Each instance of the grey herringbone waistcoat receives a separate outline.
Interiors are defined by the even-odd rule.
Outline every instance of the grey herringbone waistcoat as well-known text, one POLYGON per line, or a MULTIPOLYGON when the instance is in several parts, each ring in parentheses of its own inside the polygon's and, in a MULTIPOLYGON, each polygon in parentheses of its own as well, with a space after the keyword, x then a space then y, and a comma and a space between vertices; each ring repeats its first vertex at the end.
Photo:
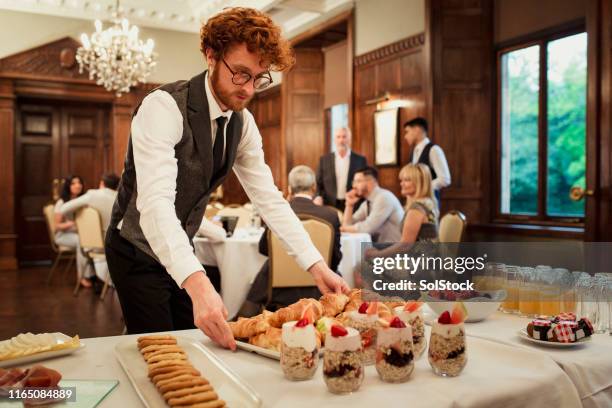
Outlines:
MULTIPOLYGON (((205 71, 188 81, 179 81, 156 88, 168 92, 174 98, 183 117, 183 133, 181 141, 174 147, 178 170, 176 184, 175 210, 182 227, 191 241, 200 226, 209 196, 223 181, 233 166, 242 132, 243 118, 241 112, 234 112, 227 126, 226 133, 225 154, 226 158, 223 166, 217 174, 213 174, 213 165, 211 127, 209 108, 204 85, 205 71)), ((136 185, 136 169, 133 156, 132 142, 130 137, 125 162, 117 197, 114 205, 109 229, 114 228, 123 220, 120 234, 138 248, 158 260, 151 249, 140 227, 140 214, 136 207, 137 190, 136 185)), ((139 110, 137 106, 134 115, 139 110)))

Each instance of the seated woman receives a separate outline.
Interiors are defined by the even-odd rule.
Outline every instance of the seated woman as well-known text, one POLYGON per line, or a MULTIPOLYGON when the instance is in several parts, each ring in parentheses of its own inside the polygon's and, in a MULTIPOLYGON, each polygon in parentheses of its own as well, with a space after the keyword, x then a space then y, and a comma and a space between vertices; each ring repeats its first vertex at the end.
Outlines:
POLYGON ((79 239, 73 213, 63 215, 60 210, 64 203, 80 196, 84 193, 84 185, 81 177, 77 176, 69 176, 64 181, 60 197, 56 203, 54 208, 55 220, 55 241, 57 245, 73 248, 76 250, 77 268, 78 275, 81 279, 80 284, 85 287, 91 287, 92 284, 88 278, 93 276, 93 272, 86 257, 81 253, 79 245, 79 239))
POLYGON ((423 164, 408 164, 402 168, 399 174, 401 192, 402 196, 406 197, 406 210, 402 226, 402 232, 401 243, 413 243, 417 241, 437 241, 438 235, 438 225, 439 215, 438 206, 432 186, 432 177, 429 168, 423 164))
MULTIPOLYGON (((371 248, 365 251, 365 259, 370 262, 373 258, 392 257, 398 254, 406 254, 419 256, 427 251, 427 255, 434 255, 430 252, 437 249, 429 244, 438 241, 438 222, 439 216, 438 205, 433 192, 431 172, 427 166, 422 164, 408 164, 401 169, 399 175, 401 193, 406 199, 405 214, 401 224, 401 238, 399 242, 381 249, 371 248)), ((407 278, 405 271, 389 270, 385 272, 385 277, 390 280, 407 278)), ((368 288, 368 283, 359 280, 359 284, 368 288)), ((405 297, 417 296, 417 293, 405 297)), ((367 282, 369 277, 364 277, 367 282)), ((422 271, 421 276, 425 275, 422 271)))

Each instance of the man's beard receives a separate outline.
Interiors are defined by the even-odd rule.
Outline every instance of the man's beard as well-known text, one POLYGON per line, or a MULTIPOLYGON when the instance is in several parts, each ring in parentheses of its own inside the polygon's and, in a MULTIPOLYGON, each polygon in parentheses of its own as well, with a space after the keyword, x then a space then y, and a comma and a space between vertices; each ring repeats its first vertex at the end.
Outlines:
POLYGON ((218 72, 215 68, 211 75, 211 81, 214 92, 219 101, 228 108, 233 111, 240 111, 246 107, 252 98, 241 100, 237 100, 231 97, 237 95, 241 95, 248 96, 239 91, 233 92, 224 90, 221 85, 221 83, 218 72))

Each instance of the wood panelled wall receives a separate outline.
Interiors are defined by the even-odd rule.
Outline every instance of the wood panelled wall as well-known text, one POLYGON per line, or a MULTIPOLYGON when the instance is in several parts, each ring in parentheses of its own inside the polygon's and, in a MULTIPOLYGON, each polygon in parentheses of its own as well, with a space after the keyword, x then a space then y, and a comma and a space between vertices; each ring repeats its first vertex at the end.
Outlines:
MULTIPOLYGON (((282 190, 286 190, 285 163, 284 151, 282 147, 283 142, 281 136, 281 86, 275 86, 257 94, 249 104, 248 109, 253 115, 259 130, 262 137, 263 148, 266 162, 271 169, 276 185, 282 190)), ((225 203, 244 203, 249 200, 245 192, 234 173, 232 172, 225 181, 223 185, 224 196, 222 201, 225 203)))
MULTIPOLYGON (((87 177, 87 187, 96 187, 102 173, 110 171, 121 173, 130 130, 131 116, 136 105, 156 84, 146 84, 119 98, 88 79, 85 73, 79 74, 74 57, 80 42, 68 37, 0 59, 0 190, 3 200, 0 213, 0 270, 17 268, 17 247, 23 244, 20 234, 33 234, 37 238, 46 233, 41 203, 51 199, 51 183, 53 178, 66 176, 66 172, 78 172, 87 177), (25 195, 19 188, 28 185, 23 181, 16 187, 15 182, 21 175, 25 162, 28 166, 24 176, 35 178, 34 183, 43 183, 40 191, 28 190, 25 195), (51 139, 62 134, 70 143, 63 143, 64 148, 50 153, 49 142, 38 143, 44 139, 51 139), (35 230, 19 230, 16 216, 20 214, 27 218, 29 223, 37 226, 35 230), (27 154, 20 163, 16 156, 18 146, 23 153, 23 142, 31 143, 25 149, 27 154), (33 103, 47 112, 42 115, 31 114, 33 103), (17 133, 24 129, 24 119, 26 132, 21 138, 17 133), (18 138, 21 146, 15 145, 18 138)), ((45 253, 43 241, 41 246, 32 241, 36 253, 45 253)))
MULTIPOLYGON (((401 103, 399 123, 402 124, 406 121, 418 116, 427 116, 427 108, 428 91, 426 86, 428 73, 425 64, 425 34, 419 34, 391 44, 355 58, 354 85, 354 109, 353 150, 366 156, 370 164, 374 164, 374 112, 378 109, 383 109, 390 104, 401 103), (375 101, 384 97, 388 92, 391 100, 379 103, 375 101)), ((399 185, 398 176, 401 166, 409 162, 410 150, 403 138, 401 126, 398 132, 398 142, 400 150, 400 165, 379 168, 379 177, 381 186, 390 190, 399 195, 399 185)))
POLYGON ((454 1, 428 0, 426 7, 427 11, 426 32, 430 48, 430 64, 432 85, 431 124, 433 139, 444 149, 451 173, 452 185, 442 191, 442 213, 454 208, 464 212, 471 224, 485 223, 490 221, 490 189, 493 181, 491 169, 495 168, 492 146, 494 101, 492 97, 493 11, 491 0, 458 0, 454 1))

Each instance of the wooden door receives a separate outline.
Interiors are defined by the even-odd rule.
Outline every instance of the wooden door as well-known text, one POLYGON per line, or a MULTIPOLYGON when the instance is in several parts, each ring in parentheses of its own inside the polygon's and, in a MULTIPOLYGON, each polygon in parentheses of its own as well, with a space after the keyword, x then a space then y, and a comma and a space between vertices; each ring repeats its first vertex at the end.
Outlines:
POLYGON ((108 109, 101 105, 65 104, 44 101, 20 100, 17 107, 16 120, 16 152, 15 175, 17 233, 18 258, 20 262, 38 261, 52 259, 46 226, 42 211, 43 206, 51 202, 53 179, 65 177, 71 174, 80 175, 84 180, 86 189, 97 188, 101 176, 105 170, 109 168, 108 109))

